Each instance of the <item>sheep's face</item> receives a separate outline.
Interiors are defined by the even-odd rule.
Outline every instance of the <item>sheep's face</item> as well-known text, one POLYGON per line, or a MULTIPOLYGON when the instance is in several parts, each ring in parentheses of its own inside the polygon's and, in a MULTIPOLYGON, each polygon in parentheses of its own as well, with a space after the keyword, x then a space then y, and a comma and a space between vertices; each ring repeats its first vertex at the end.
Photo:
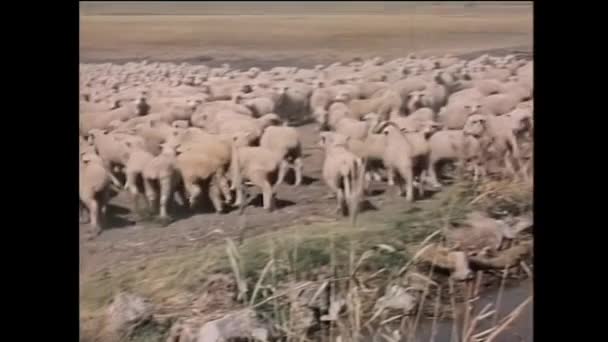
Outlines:
POLYGON ((211 95, 211 90, 209 85, 205 84, 201 85, 200 89, 201 93, 209 95, 210 93, 211 95))
POLYGON ((351 99, 351 97, 349 93, 345 92, 338 92, 335 97, 334 100, 336 102, 341 102, 346 103, 350 101, 351 99))
POLYGON ((463 129, 464 134, 472 136, 478 138, 482 136, 486 128, 486 124, 487 120, 485 116, 480 114, 475 114, 468 117, 463 129))
POLYGON ((323 131, 329 130, 328 119, 329 118, 328 111, 323 109, 319 109, 312 113, 320 127, 320 130, 323 131))
POLYGON ((466 112, 467 115, 472 115, 477 114, 479 113, 481 109, 481 105, 477 103, 466 103, 464 106, 464 108, 466 112))
POLYGON ((423 106, 422 101, 424 97, 424 93, 421 91, 413 91, 409 94, 408 95, 408 99, 409 105, 417 108, 423 106))
POLYGON ((442 125, 438 123, 431 120, 427 121, 425 121, 422 125, 421 131, 427 139, 431 137, 434 134, 442 129, 443 127, 442 125))

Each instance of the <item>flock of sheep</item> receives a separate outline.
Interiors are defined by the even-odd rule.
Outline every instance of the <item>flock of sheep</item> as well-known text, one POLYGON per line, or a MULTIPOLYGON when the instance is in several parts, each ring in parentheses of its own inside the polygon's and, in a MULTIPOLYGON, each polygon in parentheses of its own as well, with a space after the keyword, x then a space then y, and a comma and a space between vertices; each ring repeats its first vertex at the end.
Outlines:
POLYGON ((533 104, 533 62, 510 55, 503 57, 482 56, 468 61, 452 56, 421 58, 410 56, 389 61, 378 58, 318 66, 314 68, 276 67, 266 71, 254 67, 246 71, 233 70, 227 64, 219 68, 171 63, 81 64, 80 88, 80 193, 81 213, 88 212, 92 236, 99 235, 111 188, 129 191, 135 211, 140 198, 165 221, 170 217, 168 209, 173 201, 185 208, 194 208, 203 195, 208 196, 216 212, 223 212, 227 205, 243 208, 247 203, 245 194, 248 184, 261 189, 264 209, 272 210, 277 187, 291 168, 295 171, 295 186, 302 186, 302 146, 299 133, 290 123, 314 118, 318 128, 319 144, 326 151, 321 177, 337 199, 337 211, 354 219, 359 203, 373 182, 387 182, 413 202, 415 189, 422 195, 426 186, 441 187, 437 165, 443 161, 453 161, 462 174, 472 174, 474 179, 497 174, 502 177, 530 177, 532 164, 533 104))

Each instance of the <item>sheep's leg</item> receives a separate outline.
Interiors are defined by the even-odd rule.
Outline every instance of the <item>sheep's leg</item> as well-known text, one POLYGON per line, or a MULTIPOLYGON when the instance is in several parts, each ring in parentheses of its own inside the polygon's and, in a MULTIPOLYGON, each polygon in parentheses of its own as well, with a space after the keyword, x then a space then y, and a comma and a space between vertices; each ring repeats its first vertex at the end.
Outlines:
POLYGON ((101 227, 99 223, 99 205, 98 201, 93 198, 87 201, 87 206, 89 210, 90 219, 91 233, 92 237, 98 236, 101 231, 101 227))
POLYGON ((181 186, 176 189, 174 193, 174 198, 177 203, 181 206, 183 207, 187 206, 187 197, 185 193, 185 190, 183 186, 181 186))
POLYGON ((215 210, 218 214, 223 212, 223 204, 221 198, 221 192, 220 185, 213 181, 209 186, 209 197, 215 210))
POLYGON ((145 179, 144 177, 144 188, 145 194, 147 201, 148 210, 152 211, 153 213, 156 209, 156 200, 157 196, 152 179, 145 179))
POLYGON ((338 189, 336 192, 337 204, 335 211, 337 215, 338 214, 345 215, 346 210, 345 205, 344 197, 344 193, 342 189, 338 189))
POLYGON ((298 186, 302 183, 303 173, 303 163, 302 158, 299 157, 294 160, 295 182, 294 186, 298 186))
POLYGON ((229 204, 232 200, 232 194, 229 186, 228 181, 224 175, 222 174, 218 174, 216 178, 219 189, 221 192, 221 194, 224 198, 224 203, 229 204))
POLYGON ((430 160, 429 163, 427 171, 428 175, 428 180, 430 184, 434 187, 441 187, 441 185, 438 180, 437 178, 436 169, 436 161, 434 160, 430 160))
POLYGON ((83 224, 91 222, 90 221, 90 215, 86 206, 81 202, 79 206, 79 223, 83 224), (85 214, 86 212, 86 216, 85 218, 85 214))
POLYGON ((233 205, 237 207, 242 205, 244 199, 243 198, 244 196, 243 191, 243 187, 242 189, 243 184, 232 184, 233 189, 234 189, 236 194, 236 198, 234 203, 233 205))
POLYGON ((508 152, 506 155, 505 153, 504 161, 507 173, 508 176, 512 176, 515 175, 515 170, 512 161, 511 156, 508 152))
POLYGON ((262 172, 258 172, 253 175, 249 178, 255 185, 261 188, 263 195, 263 208, 271 212, 274 208, 273 188, 267 178, 266 174, 262 172))
POLYGON ((125 189, 127 189, 131 195, 132 199, 132 211, 135 213, 139 212, 138 211, 138 207, 139 191, 136 184, 137 173, 133 172, 127 172, 126 176, 125 189))
POLYGON ((394 169, 392 168, 387 168, 387 177, 388 185, 390 186, 394 186, 395 184, 394 176, 395 178, 394 169))
POLYGON ((287 161, 285 160, 280 161, 278 176, 277 180, 274 185, 274 188, 278 187, 281 183, 282 184, 288 169, 289 169, 289 165, 287 161))
POLYGON ((365 172, 364 175, 364 192, 365 194, 369 194, 370 184, 372 179, 372 175, 371 172, 365 172))
POLYGON ((350 176, 347 174, 342 177, 343 183, 344 197, 348 199, 349 198, 351 197, 351 187, 350 176))
POLYGON ((159 210, 159 217, 162 219, 167 219, 169 218, 167 210, 168 203, 170 198, 172 194, 173 186, 171 177, 164 177, 159 180, 160 191, 159 210))
POLYGON ((201 190, 199 186, 195 183, 186 183, 184 184, 189 195, 189 199, 190 209, 194 209, 197 197, 201 192, 201 190))
POLYGON ((175 184, 174 199, 180 206, 185 207, 187 206, 187 198, 185 188, 182 184, 175 184))
POLYGON ((382 177, 378 171, 374 169, 374 170, 371 171, 371 175, 373 180, 377 182, 378 182, 382 181, 382 177))
POLYGON ((404 183, 405 181, 406 193, 406 199, 408 202, 412 202, 414 198, 413 189, 414 189, 413 182, 414 178, 413 173, 413 171, 410 166, 410 168, 405 168, 401 170, 400 169, 401 178, 402 176, 404 183))
POLYGON ((418 177, 417 187, 418 195, 421 198, 423 198, 425 194, 424 183, 423 179, 422 174, 418 177))

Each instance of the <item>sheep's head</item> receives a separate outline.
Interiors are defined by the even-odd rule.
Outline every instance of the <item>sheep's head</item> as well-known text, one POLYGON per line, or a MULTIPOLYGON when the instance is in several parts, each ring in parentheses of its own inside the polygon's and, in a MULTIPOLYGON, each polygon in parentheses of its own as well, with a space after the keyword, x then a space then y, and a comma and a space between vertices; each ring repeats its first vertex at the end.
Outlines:
POLYGON ((470 115, 479 114, 481 109, 481 105, 479 103, 475 102, 468 102, 463 105, 465 110, 466 110, 467 115, 470 115))
POLYGON ((171 127, 177 129, 187 129, 189 126, 189 121, 185 120, 176 120, 171 123, 171 127))
POLYGON ((331 132, 321 132, 320 137, 319 146, 327 148, 340 146, 345 147, 349 143, 350 137, 344 135, 339 133, 331 132))
POLYGON ((348 92, 344 91, 339 91, 334 98, 334 101, 337 102, 341 102, 346 103, 350 101, 351 100, 351 96, 348 92))
POLYGON ((463 131, 465 135, 469 135, 477 138, 481 137, 484 133, 486 129, 487 118, 481 114, 474 114, 469 116, 466 121, 464 126, 463 131))
POLYGON ((388 121, 383 121, 379 123, 378 123, 375 128, 372 129, 372 133, 375 134, 379 134, 388 135, 392 133, 390 132, 401 132, 401 130, 395 123, 388 121))
POLYGON ((107 126, 108 129, 111 130, 115 130, 120 127, 123 123, 123 121, 119 120, 112 120, 107 126))
POLYGON ((443 125, 432 120, 426 120, 421 124, 421 128, 420 130, 424 135, 426 139, 428 139, 434 134, 439 131, 443 128, 443 125))
POLYGON ((413 91, 409 93, 407 97, 408 101, 408 105, 409 107, 413 107, 414 110, 419 108, 423 106, 422 100, 423 100, 425 93, 422 91, 413 91))
POLYGON ((262 123, 263 128, 273 125, 278 125, 282 124, 282 120, 281 119, 277 114, 273 113, 269 113, 264 115, 257 119, 258 121, 262 123))
POLYGON ((319 129, 320 131, 324 131, 329 130, 328 121, 329 116, 327 110, 323 108, 318 108, 313 110, 313 116, 318 124, 319 124, 319 129))
POLYGON ((210 95, 211 93, 211 89, 209 85, 207 84, 201 84, 200 89, 200 91, 201 93, 210 95))
POLYGON ((320 79, 318 79, 313 82, 313 87, 316 88, 324 88, 325 86, 325 81, 320 79))
POLYGON ((379 123, 380 119, 380 115, 374 112, 366 114, 361 118, 368 123, 370 128, 373 128, 379 123))
POLYGON ((256 138, 254 134, 251 132, 239 132, 232 134, 231 139, 232 137, 232 143, 233 147, 240 147, 249 146, 250 142, 256 138))

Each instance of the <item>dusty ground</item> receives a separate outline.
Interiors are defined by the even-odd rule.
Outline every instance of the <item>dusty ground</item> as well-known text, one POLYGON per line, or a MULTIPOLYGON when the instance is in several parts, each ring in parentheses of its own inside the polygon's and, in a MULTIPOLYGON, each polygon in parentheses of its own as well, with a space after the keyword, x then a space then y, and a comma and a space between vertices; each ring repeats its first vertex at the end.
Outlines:
MULTIPOLYGON (((516 7, 474 8, 465 12, 462 7, 398 9, 390 14, 378 10, 373 16, 358 13, 322 15, 304 14, 243 15, 93 15, 81 16, 81 62, 121 62, 143 58, 204 63, 212 66, 227 62, 239 68, 254 66, 269 67, 279 65, 309 66, 357 57, 384 56, 388 58, 406 55, 410 52, 433 54, 447 52, 468 55, 490 51, 497 53, 518 50, 532 52, 532 16, 531 7, 516 7)), ((210 232, 218 228, 235 237, 244 232, 245 238, 282 227, 334 220, 334 200, 327 198, 327 189, 320 179, 322 151, 316 147, 317 140, 313 125, 299 127, 304 143, 304 173, 309 181, 299 188, 283 185, 278 191, 279 209, 270 214, 257 207, 248 208, 244 217, 234 212, 225 215, 203 214, 181 217, 165 228, 151 221, 133 223, 123 193, 113 200, 111 227, 93 241, 81 241, 81 279, 103 270, 188 248, 198 244, 204 245, 217 239, 210 232)), ((375 216, 407 207, 403 199, 378 193, 370 199, 373 205, 382 208, 375 216)), ((87 13, 105 13, 98 10, 87 13)), ((371 211, 362 215, 373 215, 371 211)))
POLYGON ((532 45, 532 6, 483 6, 465 9, 461 6, 410 6, 397 4, 381 8, 360 4, 338 8, 312 9, 308 6, 292 9, 265 7, 267 15, 257 15, 251 5, 238 10, 233 8, 222 10, 187 8, 178 9, 156 8, 146 10, 133 8, 110 9, 88 8, 81 17, 81 62, 121 62, 143 58, 203 63, 213 66, 226 62, 238 68, 263 67, 282 65, 306 67, 359 57, 384 56, 388 58, 403 56, 410 52, 422 54, 453 53, 465 53, 477 50, 500 49, 530 49, 532 45), (170 15, 138 15, 141 13, 173 13, 170 15), (221 13, 217 15, 198 15, 202 13, 221 13), (107 15, 107 13, 125 14, 121 15, 107 15))

